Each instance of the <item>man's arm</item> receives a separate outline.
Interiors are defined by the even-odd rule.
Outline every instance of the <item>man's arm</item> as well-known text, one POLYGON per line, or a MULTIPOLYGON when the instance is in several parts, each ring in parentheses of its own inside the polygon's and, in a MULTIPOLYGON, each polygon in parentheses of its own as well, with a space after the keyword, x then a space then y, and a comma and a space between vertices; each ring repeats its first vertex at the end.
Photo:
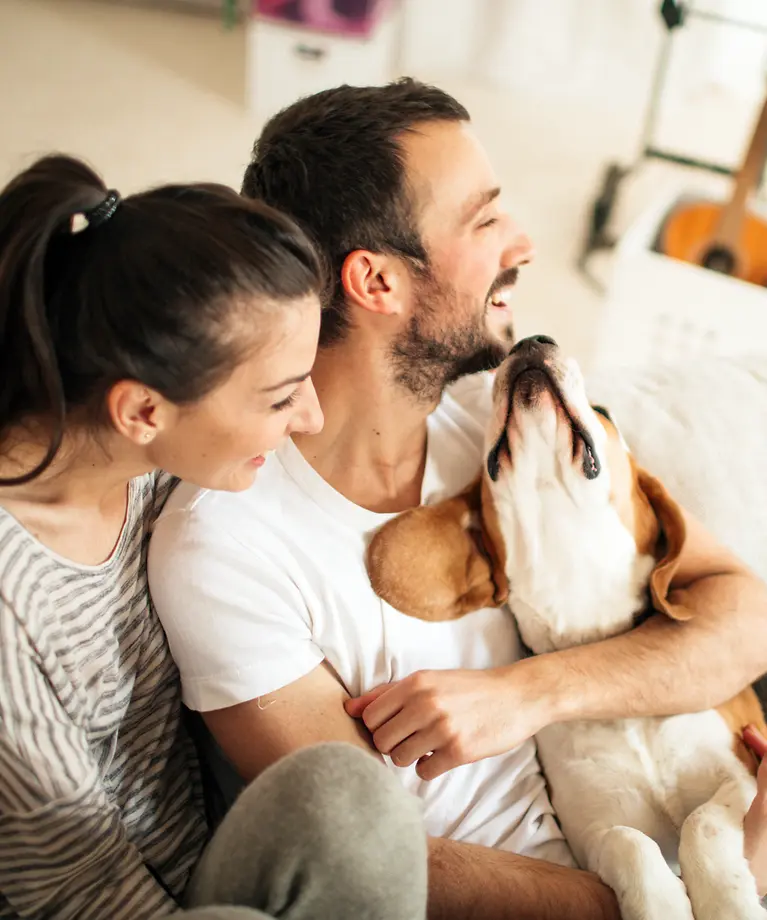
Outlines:
POLYGON ((671 715, 708 709, 727 701, 767 671, 767 586, 731 553, 719 545, 701 524, 685 513, 688 535, 669 594, 670 603, 688 610, 691 618, 679 622, 657 613, 638 628, 606 640, 533 657, 490 671, 418 672, 395 683, 382 686, 346 704, 348 714, 364 720, 377 748, 403 767, 418 762, 419 776, 430 780, 459 765, 510 750, 550 724, 566 721, 671 715))
POLYGON ((690 619, 680 623, 657 613, 638 628, 609 640, 538 657, 537 686, 548 686, 553 721, 569 719, 604 719, 635 716, 662 716, 701 710, 723 704, 767 671, 767 586, 731 553, 718 543, 699 522, 685 513, 688 535, 668 599, 691 613, 690 619))
POLYGON ((250 782, 271 764, 295 750, 325 741, 341 741, 362 747, 382 760, 371 744, 369 734, 362 723, 346 716, 342 706, 348 695, 327 664, 323 663, 308 674, 274 693, 225 708, 201 713, 206 726, 243 781, 250 782))
MULTIPOLYGON (((590 873, 560 867, 553 864, 479 846, 432 837, 429 849, 429 920, 603 920, 620 920, 613 892, 590 873)), ((271 763, 293 751, 320 741, 344 741, 361 746, 378 756, 362 723, 347 716, 342 705, 349 698, 330 668, 324 664, 276 693, 227 708, 203 713, 203 717, 213 736, 244 780, 250 781, 271 763)))

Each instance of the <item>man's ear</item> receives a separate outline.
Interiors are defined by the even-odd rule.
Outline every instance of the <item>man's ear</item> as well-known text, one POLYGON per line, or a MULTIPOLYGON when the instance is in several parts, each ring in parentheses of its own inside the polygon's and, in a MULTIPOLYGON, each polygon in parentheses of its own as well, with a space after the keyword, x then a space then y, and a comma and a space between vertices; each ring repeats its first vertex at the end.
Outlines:
POLYGON ((408 283, 400 260, 390 254, 382 253, 374 253, 367 250, 355 250, 346 256, 341 271, 341 278, 346 296, 350 302, 373 314, 388 316, 399 313, 403 297, 403 286, 408 283))
POLYGON ((679 566, 679 561, 686 539, 686 525, 679 505, 669 494, 661 482, 643 469, 637 466, 635 470, 638 489, 635 509, 637 542, 640 552, 646 552, 655 556, 656 564, 650 578, 649 586, 653 608, 674 619, 685 620, 691 616, 691 611, 671 603, 668 597, 672 580, 679 566))
POLYGON ((397 610, 410 616, 430 621, 454 620, 474 610, 498 605, 496 587, 492 578, 493 567, 488 557, 481 508, 481 484, 478 480, 457 497, 429 506, 422 506, 403 513, 386 524, 374 535, 367 553, 368 571, 374 591, 397 610))

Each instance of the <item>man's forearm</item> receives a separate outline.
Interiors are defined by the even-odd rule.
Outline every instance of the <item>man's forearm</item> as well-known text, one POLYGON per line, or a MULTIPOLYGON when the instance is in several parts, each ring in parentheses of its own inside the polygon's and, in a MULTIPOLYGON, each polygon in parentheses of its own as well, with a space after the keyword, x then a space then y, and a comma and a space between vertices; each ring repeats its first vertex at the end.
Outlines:
POLYGON ((429 887, 428 920, 621 920, 614 893, 593 874, 506 852, 440 838, 430 838, 429 843, 429 887))
POLYGON ((547 697, 552 721, 675 715, 714 707, 733 697, 767 670, 767 588, 755 578, 741 573, 708 577, 671 593, 668 599, 691 613, 691 618, 681 623, 657 613, 638 628, 604 641, 530 659, 531 690, 547 697))

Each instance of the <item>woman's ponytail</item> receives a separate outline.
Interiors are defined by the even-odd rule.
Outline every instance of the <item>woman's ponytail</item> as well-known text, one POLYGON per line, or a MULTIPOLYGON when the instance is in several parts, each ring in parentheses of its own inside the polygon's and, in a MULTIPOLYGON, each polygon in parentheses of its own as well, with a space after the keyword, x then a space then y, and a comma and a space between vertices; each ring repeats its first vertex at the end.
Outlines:
POLYGON ((43 417, 49 427, 49 444, 45 455, 36 468, 16 478, 2 481, 7 485, 30 481, 47 467, 61 446, 67 410, 67 403, 47 306, 47 287, 50 282, 51 254, 65 258, 75 216, 98 206, 104 198, 106 189, 98 176, 84 164, 64 156, 50 156, 41 160, 10 183, 0 196, 0 368, 2 372, 0 391, 0 442, 10 426, 27 416, 43 417))

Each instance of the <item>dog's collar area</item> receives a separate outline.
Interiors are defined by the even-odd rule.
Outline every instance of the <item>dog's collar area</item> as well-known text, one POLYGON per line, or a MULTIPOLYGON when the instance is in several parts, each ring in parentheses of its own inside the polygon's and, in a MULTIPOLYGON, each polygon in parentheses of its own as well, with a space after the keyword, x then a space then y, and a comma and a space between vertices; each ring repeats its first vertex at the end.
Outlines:
POLYGON ((544 375, 554 396, 558 401, 566 415, 571 427, 573 438, 573 455, 577 450, 580 441, 583 445, 582 472, 587 480, 594 480, 601 474, 601 467, 592 436, 581 422, 571 412, 558 384, 543 363, 525 365, 509 382, 509 393, 506 419, 500 436, 489 452, 486 463, 488 474, 492 482, 497 482, 500 471, 500 458, 504 448, 511 457, 511 451, 508 439, 508 427, 513 409, 514 390, 520 378, 529 370, 536 370, 544 375))

